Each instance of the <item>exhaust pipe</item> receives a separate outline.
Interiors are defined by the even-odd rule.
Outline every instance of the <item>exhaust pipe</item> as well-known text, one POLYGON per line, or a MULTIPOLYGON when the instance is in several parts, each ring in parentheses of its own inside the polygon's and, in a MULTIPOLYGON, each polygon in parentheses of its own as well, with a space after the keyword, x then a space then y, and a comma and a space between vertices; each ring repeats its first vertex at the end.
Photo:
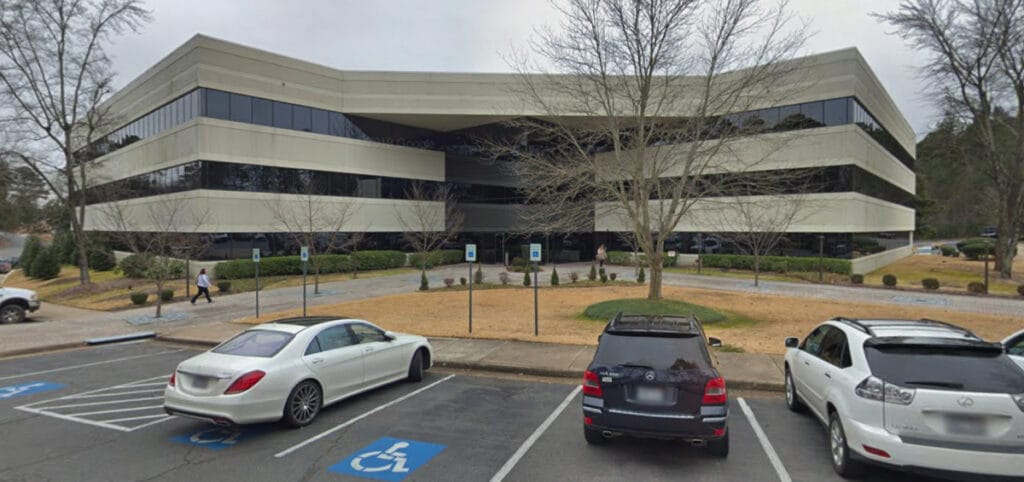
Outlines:
POLYGON ((603 431, 602 432, 602 436, 609 439, 615 436, 615 435, 617 435, 612 432, 607 430, 603 431))
POLYGON ((705 440, 701 439, 696 439, 690 441, 691 446, 701 448, 706 447, 707 444, 705 440))

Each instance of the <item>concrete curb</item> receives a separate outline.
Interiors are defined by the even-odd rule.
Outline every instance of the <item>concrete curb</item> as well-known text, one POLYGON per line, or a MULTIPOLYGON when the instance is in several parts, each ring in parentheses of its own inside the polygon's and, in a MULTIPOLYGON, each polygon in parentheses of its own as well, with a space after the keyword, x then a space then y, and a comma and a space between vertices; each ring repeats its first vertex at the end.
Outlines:
POLYGON ((44 353, 54 351, 83 347, 87 346, 84 342, 80 341, 76 342, 71 342, 17 349, 12 350, 0 351, 0 358, 5 358, 26 355, 30 355, 44 353))
POLYGON ((170 343, 200 347, 205 348, 210 348, 218 345, 220 343, 204 340, 200 340, 170 336, 165 336, 157 334, 156 340, 170 343))

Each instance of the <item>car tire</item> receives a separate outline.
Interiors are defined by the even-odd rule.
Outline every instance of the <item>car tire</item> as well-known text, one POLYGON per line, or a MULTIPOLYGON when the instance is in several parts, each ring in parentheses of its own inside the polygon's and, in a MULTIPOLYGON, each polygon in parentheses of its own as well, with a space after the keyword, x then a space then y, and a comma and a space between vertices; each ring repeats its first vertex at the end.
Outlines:
POLYGON ((848 479, 854 479, 863 475, 864 469, 863 464, 853 458, 845 436, 845 432, 838 413, 832 411, 829 416, 829 423, 828 430, 830 454, 833 468, 836 473, 842 477, 848 479))
POLYGON ((423 349, 418 349, 415 353, 410 363, 407 379, 412 382, 420 382, 423 378, 424 372, 423 349))
POLYGON ((293 428, 299 428, 310 424, 316 417, 319 413, 323 403, 323 395, 320 386, 311 380, 307 380, 300 383, 293 388, 286 401, 283 420, 286 425, 293 428))
POLYGON ((602 434, 599 430, 593 429, 584 425, 583 429, 584 433, 584 437, 587 443, 593 445, 599 445, 607 443, 608 439, 602 435, 602 434))
POLYGON ((707 450, 712 455, 719 458, 724 458, 728 457, 729 451, 729 436, 728 430, 723 438, 708 440, 707 443, 707 450))
POLYGON ((19 323, 25 320, 26 312, 22 306, 15 304, 10 304, 0 308, 0 323, 7 324, 19 323))
POLYGON ((802 413, 806 410, 806 405, 801 401, 797 392, 796 391, 794 382, 790 370, 787 368, 785 372, 785 397, 787 406, 791 412, 802 413))

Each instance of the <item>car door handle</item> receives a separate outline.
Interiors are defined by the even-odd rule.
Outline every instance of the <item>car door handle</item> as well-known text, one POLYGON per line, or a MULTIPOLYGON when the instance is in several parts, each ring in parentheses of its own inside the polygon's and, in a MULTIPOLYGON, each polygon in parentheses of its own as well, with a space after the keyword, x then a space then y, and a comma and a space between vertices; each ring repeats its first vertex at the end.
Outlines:
POLYGON ((804 364, 809 366, 810 365, 809 361, 805 361, 807 360, 803 361, 804 364))
POLYGON ((830 373, 825 373, 824 376, 829 379, 831 379, 832 378, 830 373))
POLYGON ((364 353, 369 353, 374 351, 374 348, 370 347, 368 347, 364 349, 364 353))
POLYGON ((315 358, 311 360, 313 364, 319 364, 323 362, 325 360, 321 358, 315 358))

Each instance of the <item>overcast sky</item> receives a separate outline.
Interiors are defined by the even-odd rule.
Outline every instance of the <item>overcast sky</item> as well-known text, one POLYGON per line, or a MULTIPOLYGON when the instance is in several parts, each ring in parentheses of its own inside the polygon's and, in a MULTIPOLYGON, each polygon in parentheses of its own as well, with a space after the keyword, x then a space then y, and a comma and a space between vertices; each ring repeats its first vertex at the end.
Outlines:
MULTIPOLYGON (((500 72, 509 70, 502 56, 514 45, 522 46, 529 40, 535 26, 558 23, 558 15, 545 0, 148 0, 155 19, 139 35, 116 38, 111 48, 120 86, 129 82, 196 33, 200 33, 344 70, 374 70, 500 72)), ((936 119, 936 110, 925 95, 923 86, 916 73, 917 57, 898 37, 886 34, 891 28, 877 23, 868 13, 894 8, 895 0, 791 0, 790 7, 809 22, 815 34, 807 45, 807 54, 857 46, 921 138, 936 119)))

